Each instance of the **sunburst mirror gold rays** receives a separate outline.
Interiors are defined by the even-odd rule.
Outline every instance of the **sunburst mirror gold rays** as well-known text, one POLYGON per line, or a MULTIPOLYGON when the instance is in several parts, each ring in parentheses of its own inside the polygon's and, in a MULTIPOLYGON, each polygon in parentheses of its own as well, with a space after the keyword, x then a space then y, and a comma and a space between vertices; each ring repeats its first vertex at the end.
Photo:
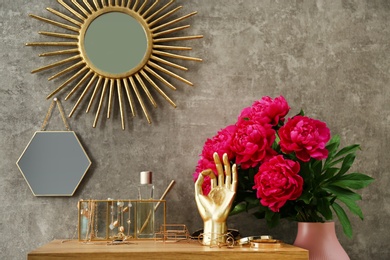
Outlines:
POLYGON ((76 101, 69 115, 71 117, 84 99, 89 102, 86 109, 87 114, 92 108, 97 109, 92 127, 96 127, 99 117, 105 106, 107 110, 107 119, 112 115, 115 100, 118 100, 122 129, 125 129, 125 112, 127 108, 134 118, 138 101, 147 121, 151 124, 151 118, 147 109, 144 99, 148 100, 153 107, 158 107, 153 94, 157 93, 163 97, 174 107, 177 106, 164 91, 163 86, 176 91, 176 87, 167 79, 174 78, 191 86, 194 84, 171 70, 171 68, 184 71, 188 69, 175 61, 201 61, 201 59, 184 55, 180 52, 193 49, 176 42, 194 39, 202 38, 202 35, 183 36, 174 36, 180 31, 187 29, 191 26, 178 24, 198 13, 192 12, 182 16, 176 14, 183 6, 174 7, 175 0, 165 1, 155 0, 151 1, 145 0, 56 0, 62 6, 61 11, 50 8, 46 9, 58 19, 52 19, 31 14, 30 16, 48 24, 56 26, 62 32, 40 31, 39 34, 61 40, 26 43, 30 46, 42 46, 56 49, 38 55, 42 57, 62 57, 61 59, 32 71, 34 73, 58 68, 56 72, 48 80, 67 77, 58 87, 46 97, 49 98, 66 89, 71 90, 66 94, 65 101, 74 95, 76 101))

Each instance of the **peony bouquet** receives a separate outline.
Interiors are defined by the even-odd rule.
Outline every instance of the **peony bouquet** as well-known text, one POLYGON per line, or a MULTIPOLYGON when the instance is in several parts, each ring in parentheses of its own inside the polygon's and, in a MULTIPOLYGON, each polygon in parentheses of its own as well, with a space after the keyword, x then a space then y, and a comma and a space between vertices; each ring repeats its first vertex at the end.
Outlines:
MULTIPOLYGON (((332 220, 335 213, 343 227, 344 232, 348 237, 352 237, 352 228, 348 217, 344 209, 346 208, 363 220, 363 214, 357 203, 362 197, 354 191, 364 188, 374 180, 365 174, 349 171, 355 159, 355 155, 360 146, 356 144, 340 148, 340 138, 336 134, 331 138, 330 130, 324 122, 305 116, 303 111, 291 118, 285 119, 290 110, 288 103, 282 95, 273 99, 268 96, 254 102, 252 106, 243 109, 234 125, 230 125, 219 131, 214 137, 206 140, 194 174, 194 182, 203 170, 211 169, 218 175, 213 159, 213 155, 216 151, 220 157, 226 152, 231 163, 235 163, 238 168, 238 187, 234 203, 230 214, 234 215, 255 208, 254 215, 259 218, 265 218, 269 226, 276 226, 281 218, 287 218, 294 221, 313 222, 323 222, 327 220, 332 220)), ((210 180, 206 178, 202 186, 205 196, 210 192, 210 180)))

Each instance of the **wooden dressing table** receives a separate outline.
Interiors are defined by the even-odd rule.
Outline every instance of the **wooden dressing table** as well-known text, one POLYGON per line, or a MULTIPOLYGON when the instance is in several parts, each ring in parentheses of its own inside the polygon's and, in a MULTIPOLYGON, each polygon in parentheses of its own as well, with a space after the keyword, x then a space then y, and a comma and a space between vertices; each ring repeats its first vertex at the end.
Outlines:
POLYGON ((27 260, 46 260, 91 259, 95 260, 112 259, 118 260, 127 259, 152 259, 165 260, 169 259, 182 260, 197 259, 195 260, 222 259, 229 260, 233 259, 248 260, 254 259, 258 260, 261 259, 274 260, 278 259, 293 260, 308 260, 308 251, 291 245, 283 244, 282 247, 274 249, 254 249, 246 246, 242 247, 236 246, 232 248, 202 246, 196 241, 166 242, 156 241, 134 240, 132 244, 118 245, 109 245, 105 242, 84 243, 77 240, 54 240, 28 253, 27 260))

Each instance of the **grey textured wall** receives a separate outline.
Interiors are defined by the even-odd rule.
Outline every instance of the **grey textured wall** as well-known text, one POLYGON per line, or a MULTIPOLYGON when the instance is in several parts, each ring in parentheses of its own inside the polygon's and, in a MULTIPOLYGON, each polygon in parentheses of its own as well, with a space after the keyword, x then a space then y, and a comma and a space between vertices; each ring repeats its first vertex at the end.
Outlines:
MULTIPOLYGON (((200 13, 190 20, 192 34, 203 34, 205 39, 189 42, 193 49, 188 55, 204 58, 203 63, 183 62, 190 70, 184 76, 197 85, 192 88, 172 79, 172 83, 179 86, 177 92, 168 92, 179 106, 175 110, 161 98, 157 98, 158 109, 150 108, 153 124, 148 126, 138 107, 138 118, 127 120, 127 130, 121 131, 119 117, 101 121, 96 129, 91 128, 94 116, 80 111, 68 121, 77 134, 94 163, 73 197, 34 197, 15 164, 34 132, 39 129, 50 103, 44 97, 64 80, 49 82, 45 79, 54 73, 29 74, 31 70, 44 65, 49 61, 36 56, 43 48, 24 47, 24 43, 41 39, 36 32, 51 27, 28 17, 28 13, 50 16, 45 7, 58 8, 55 0, 15 1, 0 1, 1 44, 0 49, 1 108, 0 141, 0 188, 1 208, 0 215, 0 259, 24 259, 29 251, 55 238, 73 238, 77 222, 76 204, 79 199, 134 198, 134 188, 141 170, 149 169, 153 171, 158 196, 173 178, 177 182, 168 196, 168 223, 185 223, 192 232, 202 226, 193 198, 192 175, 205 139, 226 125, 234 122, 241 109, 265 95, 273 96, 284 95, 295 113, 304 108, 307 114, 327 122, 333 134, 341 134, 343 144, 359 143, 363 145, 353 169, 374 176, 378 180, 362 192, 363 200, 360 204, 365 215, 363 222, 351 215, 355 236, 350 240, 343 235, 339 226, 337 231, 341 242, 352 259, 388 259, 390 255, 388 230, 390 209, 389 178, 390 161, 388 155, 390 112, 389 100, 390 56, 390 0, 296 0, 292 1, 234 0, 177 0, 185 6, 182 14, 196 10, 200 13)), ((268 233, 291 244, 296 233, 295 223, 284 222, 282 226, 269 230, 264 223, 246 214, 228 219, 230 227, 238 228, 244 235, 268 233)), ((63 129, 57 111, 49 126, 49 130, 63 129)), ((62 102, 68 113, 76 100, 62 102)), ((58 97, 65 98, 65 91, 58 97)))

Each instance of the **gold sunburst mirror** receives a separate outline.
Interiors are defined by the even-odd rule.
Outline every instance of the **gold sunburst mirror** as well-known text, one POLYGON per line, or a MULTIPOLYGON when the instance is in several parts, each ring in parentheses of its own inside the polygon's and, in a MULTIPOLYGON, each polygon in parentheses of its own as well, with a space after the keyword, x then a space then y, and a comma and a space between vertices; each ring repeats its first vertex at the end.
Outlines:
POLYGON ((196 11, 179 17, 175 14, 182 6, 173 7, 174 0, 167 1, 129 0, 57 0, 64 11, 47 8, 49 12, 55 15, 60 21, 31 14, 30 16, 64 31, 58 32, 40 31, 39 34, 61 40, 26 43, 30 46, 43 46, 57 49, 38 55, 42 57, 58 56, 63 58, 48 65, 35 69, 32 73, 59 68, 57 72, 48 79, 51 80, 72 74, 46 97, 50 98, 61 91, 71 88, 64 100, 68 100, 73 95, 79 95, 69 115, 70 118, 84 99, 90 100, 86 109, 87 114, 94 105, 96 110, 93 126, 95 128, 105 103, 107 108, 107 119, 112 115, 115 95, 118 100, 122 129, 125 129, 125 111, 128 106, 134 118, 137 99, 148 122, 152 123, 144 99, 149 100, 153 106, 157 108, 157 104, 153 96, 154 92, 161 94, 173 107, 177 106, 168 96, 160 85, 176 91, 175 86, 165 78, 171 77, 192 86, 191 82, 175 73, 171 69, 186 71, 187 68, 176 63, 175 60, 203 61, 199 58, 182 55, 181 51, 192 50, 187 46, 182 46, 176 42, 201 38, 203 35, 181 36, 173 35, 190 27, 190 25, 178 25, 178 23, 196 14, 196 11))

